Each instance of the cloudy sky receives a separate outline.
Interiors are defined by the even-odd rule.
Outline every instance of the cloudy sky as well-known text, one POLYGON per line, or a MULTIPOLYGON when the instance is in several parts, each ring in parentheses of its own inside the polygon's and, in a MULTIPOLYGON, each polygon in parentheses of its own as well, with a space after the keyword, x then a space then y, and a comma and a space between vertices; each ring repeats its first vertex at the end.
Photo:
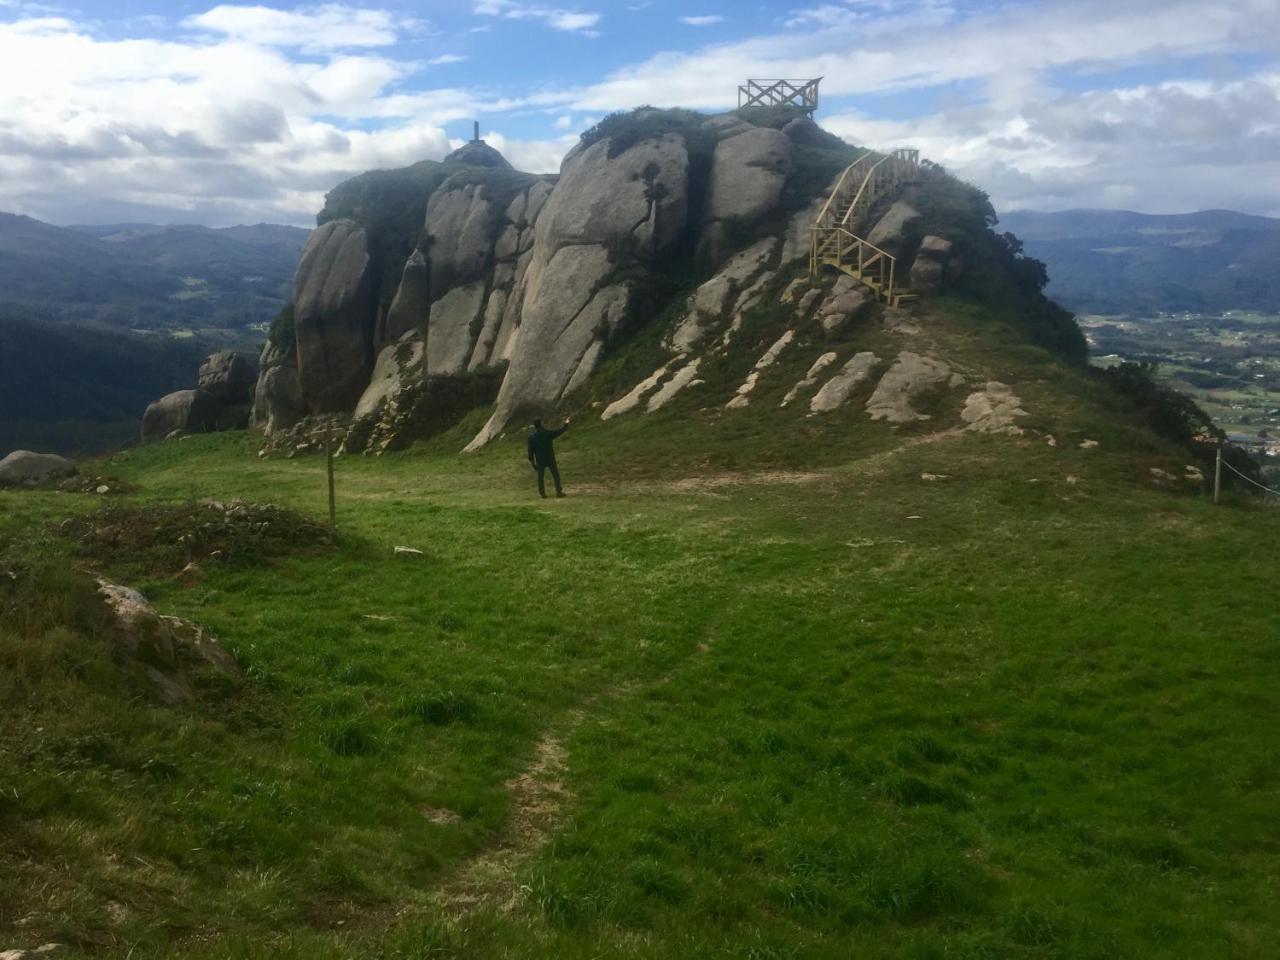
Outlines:
POLYGON ((736 106, 736 84, 749 77, 824 77, 819 122, 851 142, 884 149, 908 144, 989 191, 999 210, 1116 207, 1155 213, 1222 207, 1280 217, 1280 0, 788 0, 494 0, 248 5, 168 0, 0 0, 0 208, 60 223, 142 220, 220 224, 265 221, 310 224, 328 188, 355 172, 440 157, 469 136, 473 117, 485 138, 524 170, 553 171, 580 131, 606 113, 646 103, 717 111, 736 106))

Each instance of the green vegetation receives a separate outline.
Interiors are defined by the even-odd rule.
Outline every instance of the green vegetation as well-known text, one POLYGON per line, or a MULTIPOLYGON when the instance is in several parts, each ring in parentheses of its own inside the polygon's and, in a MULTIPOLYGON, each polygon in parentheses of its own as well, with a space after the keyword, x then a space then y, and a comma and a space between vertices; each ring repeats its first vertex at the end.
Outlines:
POLYGON ((223 337, 241 334, 250 325, 268 320, 284 301, 307 231, 293 227, 264 225, 214 229, 196 226, 123 226, 60 228, 29 218, 0 213, 0 303, 33 309, 50 320, 154 331, 194 327, 214 329, 223 337))
POLYGON ((197 369, 210 344, 204 339, 175 340, 168 336, 145 336, 48 322, 19 309, 0 305, 0 440, 0 456, 17 447, 68 453, 101 453, 137 439, 141 414, 149 402, 171 391, 194 385, 197 369))
POLYGON ((1158 365, 1156 375, 1176 389, 1193 397, 1225 431, 1265 438, 1280 438, 1280 315, 1233 310, 1220 313, 1165 315, 1150 317, 1117 317, 1085 316, 1081 322, 1090 339, 1095 363, 1106 366, 1123 360, 1158 365))
POLYGON ((997 234, 994 229, 998 219, 986 193, 950 175, 936 165, 926 165, 925 175, 905 193, 925 216, 912 225, 910 239, 917 244, 928 232, 949 238, 966 267, 957 289, 1020 327, 1035 342, 1076 361, 1084 361, 1089 348, 1071 313, 1043 294, 1049 276, 1043 263, 1024 254, 1022 242, 1011 233, 997 234))
MULTIPOLYGON (((457 456, 487 411, 401 454, 338 460, 338 540, 286 552, 212 539, 197 546, 203 576, 175 577, 174 535, 201 496, 275 503, 317 518, 326 510, 321 460, 258 460, 256 437, 216 433, 121 453, 100 467, 138 486, 101 517, 94 498, 38 491, 0 492, 0 944, 67 942, 91 957, 298 958, 556 957, 1267 957, 1279 931, 1272 902, 1280 861, 1271 839, 1279 771, 1274 690, 1280 676, 1271 556, 1280 515, 1245 502, 1217 509, 1195 492, 1152 488, 1150 467, 1180 472, 1186 455, 1130 416, 1132 402, 1087 372, 1028 342, 1019 323, 957 296, 930 302, 916 343, 974 375, 1014 384, 1035 434, 996 438, 948 431, 962 396, 931 400, 936 420, 896 430, 850 411, 807 419, 777 404, 820 349, 892 351, 896 341, 872 318, 822 346, 809 326, 761 379, 747 411, 723 412, 718 403, 778 332, 769 310, 749 314, 731 351, 706 363, 706 380, 654 415, 599 422, 586 395, 559 450, 570 499, 537 501, 518 430, 476 456, 457 456), (160 708, 112 664, 81 564, 142 588, 161 610, 207 624, 245 668, 240 685, 209 688, 188 708, 160 708), (417 560, 393 556, 397 544, 425 551, 417 560)), ((653 358, 645 330, 611 358, 601 376, 629 386, 653 358)))

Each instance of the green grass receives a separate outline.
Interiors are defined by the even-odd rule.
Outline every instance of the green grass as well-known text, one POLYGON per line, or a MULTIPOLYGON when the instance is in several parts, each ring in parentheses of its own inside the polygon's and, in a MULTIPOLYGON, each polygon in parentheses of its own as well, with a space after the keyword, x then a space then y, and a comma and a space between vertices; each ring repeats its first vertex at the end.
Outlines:
MULTIPOLYGON (((897 431, 852 413, 806 421, 776 403, 819 351, 898 348, 871 320, 831 343, 808 328, 761 381, 746 412, 719 407, 776 332, 766 314, 747 321, 736 350, 707 367, 708 381, 649 419, 625 416, 602 426, 584 405, 559 450, 569 499, 537 501, 518 431, 476 456, 456 456, 485 413, 403 454, 339 460, 337 545, 219 566, 191 585, 101 554, 107 573, 130 577, 162 610, 206 623, 245 666, 245 683, 178 710, 155 707, 111 663, 56 526, 69 515, 98 509, 93 497, 0 491, 0 577, 18 556, 54 580, 44 612, 0 615, 0 946, 66 941, 91 956, 146 957, 1269 957, 1276 938, 1279 638, 1273 563, 1280 513, 1151 489, 1148 466, 1177 467, 1177 454, 1123 419, 1123 403, 1082 372, 1014 339, 971 304, 940 302, 920 341, 968 373, 1014 383, 1034 426, 1059 439, 962 436, 905 445, 951 423, 957 398, 938 399, 939 422, 897 431), (396 544, 426 551, 417 562, 393 557, 396 544)), ((139 485, 133 505, 240 496, 324 516, 323 462, 257 459, 254 437, 223 433, 121 453, 101 468, 139 485)))

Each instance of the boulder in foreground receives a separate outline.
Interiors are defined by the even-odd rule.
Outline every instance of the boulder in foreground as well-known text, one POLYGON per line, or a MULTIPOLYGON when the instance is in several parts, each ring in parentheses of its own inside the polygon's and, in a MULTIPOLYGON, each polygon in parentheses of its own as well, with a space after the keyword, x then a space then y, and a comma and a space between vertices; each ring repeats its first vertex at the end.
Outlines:
POLYGON ((11 484, 26 484, 30 485, 74 475, 76 468, 72 462, 58 455, 37 453, 25 450, 16 450, 7 455, 0 463, 0 486, 11 484))

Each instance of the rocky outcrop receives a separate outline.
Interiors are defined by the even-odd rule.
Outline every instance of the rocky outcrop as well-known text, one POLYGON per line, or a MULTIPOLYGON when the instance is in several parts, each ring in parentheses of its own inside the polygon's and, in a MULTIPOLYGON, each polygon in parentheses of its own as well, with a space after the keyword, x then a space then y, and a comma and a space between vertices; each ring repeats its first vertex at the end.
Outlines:
POLYGON ((812 387, 828 366, 835 362, 838 355, 834 352, 828 352, 819 356, 806 373, 804 377, 791 388, 781 401, 780 406, 785 407, 789 405, 803 392, 812 387))
POLYGON ((931 419, 930 415, 919 412, 912 405, 917 398, 929 391, 957 385, 964 380, 954 375, 947 364, 935 358, 902 350, 894 363, 881 379, 865 407, 872 420, 885 420, 891 423, 900 424, 931 419))
POLYGON ((923 238, 911 267, 909 277, 909 284, 912 291, 921 294, 933 294, 939 292, 943 287, 951 257, 952 242, 940 237, 931 235, 923 238))
POLYGON ((873 302, 873 296, 869 288, 845 274, 841 274, 837 279, 830 293, 818 307, 817 315, 824 332, 833 336, 842 332, 852 320, 873 302))
POLYGON ((372 367, 373 332, 370 321, 371 279, 369 275, 370 260, 366 230, 351 220, 341 219, 325 223, 312 232, 304 249, 294 283, 294 313, 296 329, 298 378, 304 402, 311 414, 350 411, 367 385, 372 367))
POLYGON ((706 223, 701 246, 703 254, 717 264, 725 254, 725 224, 730 220, 748 227, 776 207, 791 170, 792 160, 792 141, 781 132, 773 129, 752 127, 720 141, 715 148, 705 216, 706 223))
MULTIPOLYGON (((256 407, 254 371, 246 358, 235 351, 221 351, 207 357, 198 370, 198 385, 196 389, 176 391, 151 403, 144 412, 141 429, 141 440, 145 443, 163 439, 175 433, 185 434, 245 428, 250 422, 256 407)), ((262 353, 265 361, 271 348, 269 343, 262 353)))
POLYGON ((828 413, 837 409, 845 403, 860 384, 867 380, 872 371, 879 362, 879 358, 872 352, 865 351, 854 354, 833 377, 822 386, 810 401, 810 416, 820 413, 828 413))
POLYGON ((260 360, 260 372, 255 388, 252 421, 253 425, 271 433, 292 428, 306 415, 306 411, 293 352, 284 350, 269 341, 264 345, 260 360))
POLYGON ((1021 402, 1008 385, 997 381, 988 381, 982 389, 969 394, 961 414, 961 419, 966 425, 966 430, 973 432, 1019 435, 1024 432, 1016 423, 1017 419, 1029 415, 1021 407, 1021 402))
POLYGON ((904 199, 893 203, 888 210, 875 224, 866 236, 868 242, 896 256, 902 252, 910 225, 921 218, 920 212, 904 199))
POLYGON ((625 315, 630 285, 613 279, 617 259, 647 259, 662 253, 679 237, 687 218, 688 157, 683 138, 671 134, 640 141, 613 159, 608 156, 610 141, 602 140, 567 157, 559 181, 537 217, 531 256, 520 283, 519 340, 509 349, 510 365, 490 421, 467 449, 476 449, 498 434, 513 417, 550 406, 592 372, 610 335, 619 328, 625 315))
POLYGON ((196 389, 187 389, 173 392, 149 404, 144 413, 141 428, 141 441, 146 443, 164 439, 174 433, 190 434, 214 431, 216 427, 221 406, 212 396, 196 389))
POLYGON ((242 404, 251 395, 255 380, 254 371, 246 358, 238 352, 226 350, 211 354, 201 365, 198 372, 197 389, 226 404, 242 404))
POLYGON ((357 419, 375 414, 381 404, 398 394, 408 379, 422 373, 425 345, 421 338, 411 334, 399 342, 387 345, 380 352, 369 384, 358 402, 354 413, 357 419))
POLYGON ((202 671, 211 671, 230 681, 238 680, 240 671, 234 659, 204 627, 177 617, 160 615, 144 596, 132 589, 99 577, 98 592, 112 627, 113 655, 124 669, 140 674, 160 702, 170 705, 186 704, 195 698, 195 675, 202 671))
POLYGON ((58 455, 37 453, 24 450, 15 450, 0 460, 0 486, 9 485, 33 485, 74 475, 77 470, 74 463, 58 455))

